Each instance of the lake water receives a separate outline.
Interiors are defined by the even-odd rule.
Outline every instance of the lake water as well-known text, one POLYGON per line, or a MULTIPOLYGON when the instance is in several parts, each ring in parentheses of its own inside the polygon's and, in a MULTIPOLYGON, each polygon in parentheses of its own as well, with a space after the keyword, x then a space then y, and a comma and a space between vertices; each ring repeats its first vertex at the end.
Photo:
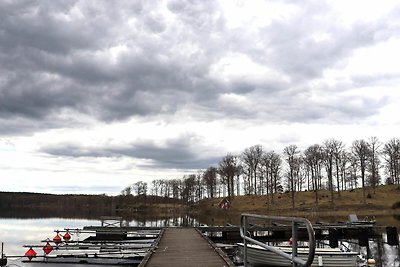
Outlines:
MULTIPOLYGON (((54 230, 62 230, 65 228, 82 228, 82 226, 99 224, 99 222, 90 220, 80 219, 60 219, 56 218, 36 219, 8 219, 0 218, 0 242, 4 242, 4 254, 7 256, 23 256, 28 249, 23 247, 25 245, 39 245, 43 243, 39 242, 48 238, 52 239, 55 235, 54 230)), ((39 267, 39 264, 26 263, 22 263, 21 260, 26 260, 26 257, 14 257, 8 260, 8 266, 34 266, 39 267)), ((35 251, 39 254, 43 254, 42 249, 39 248, 35 251)), ((51 266, 50 264, 46 264, 46 266, 51 266)))
MULTIPOLYGON (((4 254, 7 256, 23 256, 27 250, 23 245, 41 245, 40 240, 51 239, 55 236, 55 230, 62 230, 66 228, 74 229, 86 226, 100 226, 100 221, 96 220, 55 218, 25 219, 20 219, 0 218, 0 242, 4 242, 4 254)), ((369 245, 372 256, 379 261, 377 266, 388 267, 400 267, 399 258, 399 248, 396 246, 390 246, 384 243, 385 237, 383 234, 383 239, 369 241, 369 245)), ((131 226, 167 226, 190 225, 195 225, 199 223, 196 220, 188 218, 173 218, 175 219, 146 221, 131 221, 127 222, 131 226)), ((21 263, 22 259, 26 260, 26 256, 22 258, 13 258, 8 260, 8 266, 34 266, 38 267, 45 266, 49 267, 54 266, 71 266, 71 265, 27 263, 21 263)), ((367 254, 365 247, 360 247, 357 240, 347 240, 346 243, 352 250, 357 251, 365 255, 367 254)), ((44 253, 39 247, 37 250, 38 255, 44 253)), ((83 237, 74 236, 75 240, 83 237)), ((86 267, 88 265, 79 265, 86 267)), ((75 264, 74 266, 80 266, 75 264)))

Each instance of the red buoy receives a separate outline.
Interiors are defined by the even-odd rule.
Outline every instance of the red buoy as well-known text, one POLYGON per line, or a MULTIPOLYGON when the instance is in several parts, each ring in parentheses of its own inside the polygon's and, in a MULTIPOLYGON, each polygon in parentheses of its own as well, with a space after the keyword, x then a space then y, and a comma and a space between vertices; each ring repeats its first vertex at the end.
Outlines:
POLYGON ((25 253, 25 255, 29 260, 30 262, 32 258, 36 257, 37 253, 34 251, 32 247, 25 253))
POLYGON ((71 238, 71 236, 68 231, 64 234, 63 238, 67 243, 71 238))
POLYGON ((61 243, 61 238, 58 233, 57 231, 57 235, 53 238, 53 242, 57 245, 61 243))
POLYGON ((43 250, 46 255, 50 253, 53 249, 53 248, 48 241, 45 246, 44 245, 43 250))

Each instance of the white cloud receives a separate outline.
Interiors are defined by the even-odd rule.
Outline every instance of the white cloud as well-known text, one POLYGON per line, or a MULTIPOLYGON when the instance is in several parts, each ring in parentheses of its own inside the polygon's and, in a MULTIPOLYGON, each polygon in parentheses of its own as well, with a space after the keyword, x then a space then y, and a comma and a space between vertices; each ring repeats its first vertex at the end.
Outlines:
POLYGON ((354 23, 361 21, 373 23, 379 19, 384 17, 391 13, 395 8, 398 8, 398 1, 386 0, 377 2, 373 0, 361 1, 353 0, 355 1, 337 0, 330 0, 329 3, 335 12, 338 17, 338 20, 350 28, 354 23))
POLYGON ((265 65, 260 64, 251 60, 247 55, 241 54, 233 53, 221 59, 210 67, 210 76, 213 78, 221 81, 228 84, 238 82, 251 82, 255 84, 261 84, 269 81, 280 82, 278 81, 286 82, 290 82, 290 78, 286 75, 275 70, 265 65))
POLYGON ((360 75, 373 76, 377 75, 382 76, 393 74, 399 75, 400 63, 400 53, 398 52, 398 48, 400 45, 400 39, 396 38, 397 39, 392 38, 384 42, 379 43, 371 47, 367 47, 358 49, 354 51, 352 56, 348 60, 348 64, 344 71, 346 73, 349 75, 360 75))
POLYGON ((294 15, 298 11, 298 7, 285 2, 269 1, 258 0, 250 1, 237 0, 233 1, 226 0, 221 2, 221 6, 224 11, 224 16, 227 22, 227 27, 231 29, 236 28, 245 28, 251 31, 259 28, 268 26, 274 20, 284 20, 289 18, 294 15))

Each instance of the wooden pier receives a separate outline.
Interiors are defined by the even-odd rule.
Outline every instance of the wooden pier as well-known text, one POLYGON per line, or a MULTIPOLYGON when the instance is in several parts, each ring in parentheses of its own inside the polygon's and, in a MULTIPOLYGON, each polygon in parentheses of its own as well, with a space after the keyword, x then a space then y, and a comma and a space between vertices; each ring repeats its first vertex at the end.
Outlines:
MULTIPOLYGON (((328 224, 314 224, 313 227, 317 239, 326 239, 333 235, 336 238, 346 239, 351 238, 358 238, 361 236, 369 238, 379 236, 385 231, 384 227, 371 224, 354 224, 330 223, 328 224)), ((254 225, 249 227, 248 230, 252 236, 261 241, 280 241, 288 240, 291 236, 292 225, 274 224, 276 225, 254 225)), ((241 240, 239 230, 239 226, 229 225, 231 226, 201 226, 195 227, 198 231, 208 236, 213 242, 237 242, 241 240)), ((128 232, 126 231, 161 231, 164 227, 104 227, 87 226, 83 229, 99 232, 106 231, 128 232)), ((306 227, 298 226, 298 232, 300 240, 306 235, 306 227)))
MULTIPOLYGON (((186 227, 133 227, 128 226, 116 227, 109 227, 87 226, 83 230, 96 231, 96 235, 106 235, 115 236, 114 232, 120 233, 122 241, 126 238, 128 232, 146 233, 158 233, 158 240, 152 246, 149 252, 140 263, 139 267, 176 266, 182 267, 189 266, 231 267, 235 266, 225 253, 220 250, 214 242, 231 243, 239 242, 244 239, 240 236, 239 226, 230 225, 228 226, 208 226, 186 227)), ((313 227, 317 239, 322 240, 327 240, 332 248, 337 247, 340 239, 354 238, 359 239, 359 246, 368 246, 368 238, 374 237, 379 238, 385 229, 380 226, 372 224, 357 224, 341 223, 331 224, 314 224, 313 227)), ((255 239, 263 242, 272 241, 287 241, 291 238, 292 224, 252 224, 248 226, 247 231, 248 235, 255 239)), ((305 240, 307 231, 304 226, 298 226, 298 240, 305 240)))
POLYGON ((224 253, 205 237, 195 228, 165 228, 158 245, 156 249, 143 260, 139 267, 152 267, 163 266, 167 267, 171 266, 188 267, 201 267, 205 266, 212 267, 231 267, 235 266, 224 253))

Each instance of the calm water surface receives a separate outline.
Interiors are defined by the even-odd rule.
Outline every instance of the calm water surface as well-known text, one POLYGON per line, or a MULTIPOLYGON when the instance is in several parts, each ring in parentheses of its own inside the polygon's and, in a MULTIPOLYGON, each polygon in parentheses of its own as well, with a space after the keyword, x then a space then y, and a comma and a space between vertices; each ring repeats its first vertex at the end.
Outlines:
MULTIPOLYGON (((40 241, 48 238, 52 239, 55 235, 54 230, 62 230, 65 228, 81 228, 87 225, 98 225, 99 221, 95 221, 80 219, 60 219, 56 218, 36 219, 8 219, 0 218, 0 242, 4 242, 4 254, 7 256, 23 256, 27 250, 23 245, 41 245, 40 241)), ((8 259, 8 266, 34 266, 38 267, 42 265, 37 263, 33 264, 26 263, 22 263, 21 260, 26 260, 25 256, 20 258, 16 258, 8 259)), ((39 247, 36 251, 40 256, 43 252, 39 247)), ((59 266, 61 265, 50 264, 45 264, 44 266, 59 266)))

